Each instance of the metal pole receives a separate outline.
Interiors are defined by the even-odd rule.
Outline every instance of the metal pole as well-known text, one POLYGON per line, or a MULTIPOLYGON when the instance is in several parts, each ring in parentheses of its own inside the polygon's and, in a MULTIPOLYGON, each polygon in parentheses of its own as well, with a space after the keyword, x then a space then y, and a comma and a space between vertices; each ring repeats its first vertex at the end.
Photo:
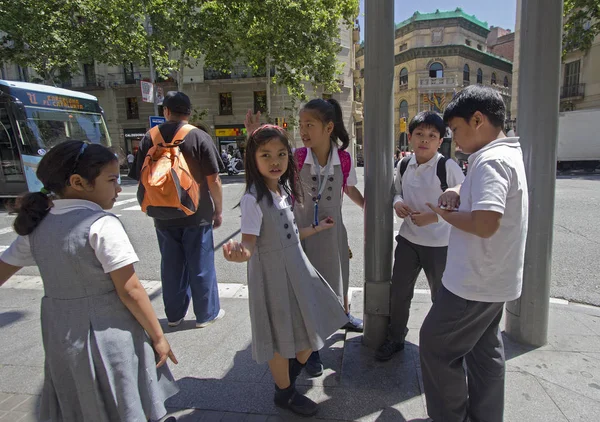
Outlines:
POLYGON ((393 146, 394 142, 393 111, 394 45, 394 0, 373 1, 366 1, 365 20, 365 144, 365 249, 364 330, 363 343, 370 348, 378 348, 385 339, 389 319, 389 303, 392 262, 393 219, 392 208, 393 162, 393 146))
POLYGON ((271 64, 271 60, 269 56, 267 56, 266 61, 266 76, 267 80, 266 87, 266 101, 267 115, 270 116, 271 112, 271 77, 270 73, 271 64))
POLYGON ((559 92, 563 0, 522 0, 521 16, 520 57, 518 103, 518 127, 523 149, 529 188, 529 223, 523 279, 523 292, 520 299, 507 304, 506 333, 518 341, 533 346, 542 346, 547 343, 554 211, 559 101, 559 92))
MULTIPOLYGON (((150 73, 150 80, 153 87, 153 94, 154 116, 158 116, 157 92, 157 88, 155 84, 155 73, 151 47, 150 42, 148 42, 148 54, 150 73)), ((153 29, 148 15, 146 15, 146 28, 148 35, 152 35, 153 29)))

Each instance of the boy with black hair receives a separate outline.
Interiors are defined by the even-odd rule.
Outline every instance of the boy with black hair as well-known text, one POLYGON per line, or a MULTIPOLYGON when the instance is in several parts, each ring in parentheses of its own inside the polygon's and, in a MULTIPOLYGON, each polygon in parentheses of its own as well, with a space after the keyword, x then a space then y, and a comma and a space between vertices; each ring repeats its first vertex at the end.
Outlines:
POLYGON ((409 142, 414 151, 413 155, 405 157, 398 162, 395 180, 395 195, 393 204, 396 215, 404 220, 397 237, 397 244, 392 279, 390 304, 391 314, 388 338, 375 354, 376 359, 383 361, 391 359, 394 354, 404 349, 404 343, 411 302, 417 277, 423 268, 431 290, 431 299, 435 300, 437 290, 441 285, 441 280, 445 265, 450 226, 427 207, 426 203, 436 201, 448 186, 456 186, 463 182, 464 176, 457 163, 442 156, 438 151, 446 131, 446 125, 436 112, 428 111, 417 114, 409 124, 409 142))
POLYGON ((505 302, 517 299, 521 294, 522 278, 528 215, 528 191, 522 153, 518 138, 508 138, 503 134, 505 107, 501 96, 495 89, 474 85, 462 90, 447 107, 443 118, 453 132, 455 142, 469 155, 469 171, 462 185, 446 191, 435 204, 428 204, 432 210, 452 226, 448 250, 448 262, 437 297, 422 326, 420 334, 420 353, 428 413, 434 421, 461 422, 465 420, 495 422, 503 421, 505 360, 502 339, 499 326, 505 302))

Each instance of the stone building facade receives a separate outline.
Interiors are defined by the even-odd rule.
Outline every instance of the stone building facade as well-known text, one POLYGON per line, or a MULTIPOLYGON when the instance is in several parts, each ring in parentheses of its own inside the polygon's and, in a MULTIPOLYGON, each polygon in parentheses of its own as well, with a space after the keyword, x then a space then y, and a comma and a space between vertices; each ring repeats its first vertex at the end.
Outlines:
MULTIPOLYGON (((464 87, 476 83, 491 86, 500 91, 510 110, 512 79, 512 62, 490 52, 487 43, 490 30, 487 24, 457 8, 453 11, 421 14, 417 12, 409 19, 396 25, 395 36, 394 120, 395 132, 394 141, 402 148, 407 148, 406 141, 407 122, 420 111, 431 110, 442 112, 455 94, 464 87)), ((364 49, 358 48, 356 66, 359 71, 355 80, 355 87, 357 95, 367 89, 364 85, 364 49)), ((363 135, 356 133, 360 144, 363 135)))

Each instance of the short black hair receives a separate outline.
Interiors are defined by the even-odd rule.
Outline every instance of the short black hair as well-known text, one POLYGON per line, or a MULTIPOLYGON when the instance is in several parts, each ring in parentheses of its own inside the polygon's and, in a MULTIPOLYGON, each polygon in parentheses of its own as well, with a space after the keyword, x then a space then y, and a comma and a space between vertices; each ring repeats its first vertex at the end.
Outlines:
POLYGON ((409 132, 412 136, 414 130, 421 126, 431 127, 438 131, 440 135, 440 138, 444 137, 446 130, 446 125, 443 120, 441 116, 437 113, 433 111, 424 111, 417 114, 411 121, 409 125, 409 132))
POLYGON ((444 113, 444 119, 445 123, 454 118, 462 118, 469 122, 477 110, 486 116, 493 126, 503 129, 505 121, 505 104, 500 93, 496 89, 479 85, 471 85, 460 91, 453 99, 447 107, 444 113))
POLYGON ((181 116, 189 116, 191 113, 191 102, 189 98, 185 93, 177 91, 168 91, 163 100, 163 107, 167 108, 172 113, 181 116))

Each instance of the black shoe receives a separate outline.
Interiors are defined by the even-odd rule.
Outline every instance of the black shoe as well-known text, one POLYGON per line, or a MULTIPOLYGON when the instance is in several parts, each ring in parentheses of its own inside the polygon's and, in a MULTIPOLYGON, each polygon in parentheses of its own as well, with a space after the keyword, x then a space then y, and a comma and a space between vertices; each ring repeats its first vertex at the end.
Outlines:
POLYGON ((322 362, 318 351, 312 353, 306 363, 306 371, 310 376, 314 377, 318 377, 322 375, 324 367, 322 362))
POLYGON ((318 410, 318 404, 313 401, 312 400, 296 391, 294 385, 289 385, 291 386, 285 389, 281 389, 275 386, 274 404, 282 408, 288 409, 297 414, 303 416, 312 416, 316 414, 318 410))
POLYGON ((291 385, 294 385, 296 380, 302 371, 306 364, 302 364, 295 358, 291 358, 293 359, 289 359, 289 376, 291 385))
POLYGON ((378 348, 375 354, 375 358, 380 361, 386 361, 392 358, 394 354, 403 350, 404 350, 404 342, 398 342, 388 339, 378 348))
POLYGON ((360 319, 355 317, 349 313, 347 315, 349 321, 341 328, 349 331, 358 332, 363 332, 364 327, 363 322, 364 321, 360 319))

